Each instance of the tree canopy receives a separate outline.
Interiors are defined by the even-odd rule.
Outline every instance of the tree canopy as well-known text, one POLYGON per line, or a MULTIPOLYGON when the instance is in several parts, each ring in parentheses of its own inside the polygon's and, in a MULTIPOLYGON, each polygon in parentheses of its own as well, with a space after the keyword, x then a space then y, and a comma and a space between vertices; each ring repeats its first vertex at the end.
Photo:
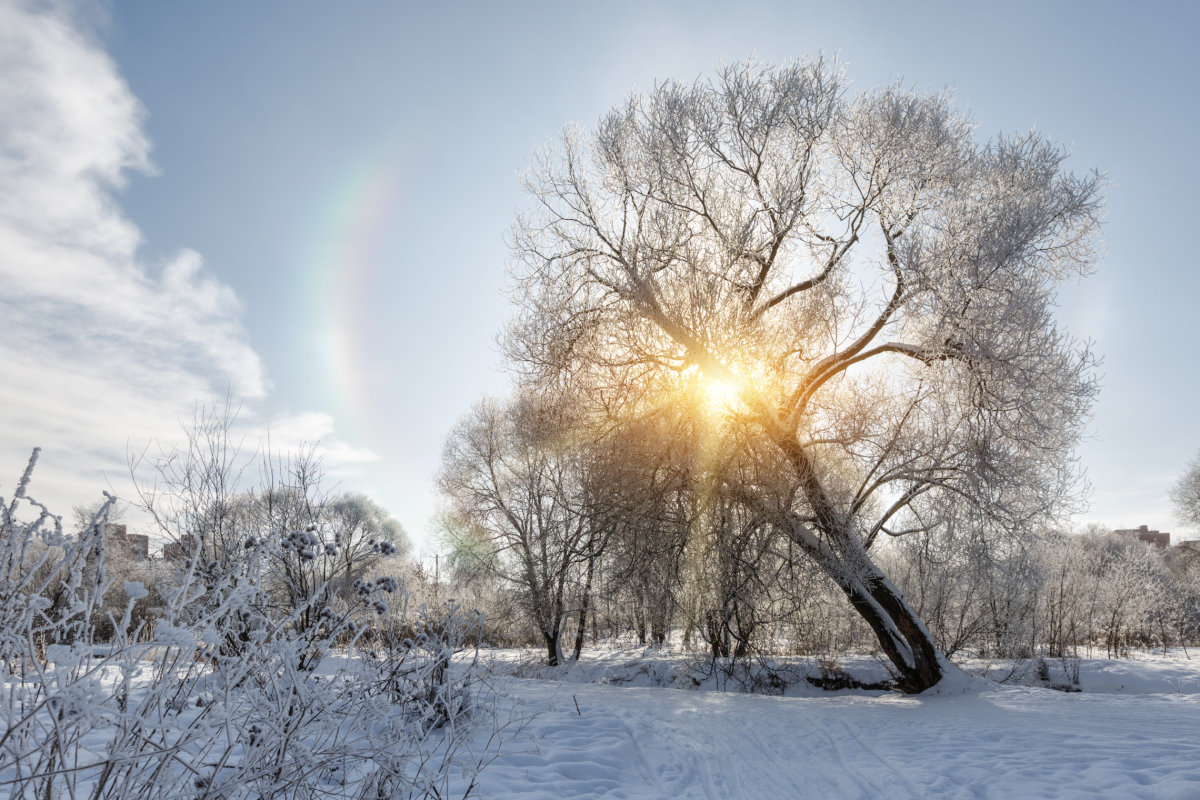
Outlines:
POLYGON ((979 141, 972 120, 954 108, 948 93, 924 94, 898 85, 852 95, 836 62, 822 58, 774 67, 750 61, 723 67, 713 78, 686 84, 669 80, 616 106, 591 131, 572 127, 542 153, 525 181, 534 207, 515 224, 513 271, 518 312, 505 338, 506 348, 531 383, 573 387, 600 419, 620 425, 705 386, 725 423, 739 422, 760 468, 741 472, 733 493, 836 580, 876 633, 908 690, 927 688, 943 674, 925 628, 866 554, 879 536, 932 530, 953 506, 969 506, 999 524, 1026 525, 1061 513, 1078 482, 1072 452, 1096 387, 1090 349, 1059 329, 1053 316, 1057 284, 1091 269, 1101 206, 1102 177, 1066 172, 1067 151, 1034 132, 979 141))

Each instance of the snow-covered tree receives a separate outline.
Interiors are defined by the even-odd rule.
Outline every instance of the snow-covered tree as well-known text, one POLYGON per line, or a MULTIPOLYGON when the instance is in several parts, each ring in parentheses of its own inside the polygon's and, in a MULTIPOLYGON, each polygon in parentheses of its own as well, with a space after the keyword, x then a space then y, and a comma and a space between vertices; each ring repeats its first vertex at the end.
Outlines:
POLYGON ((640 644, 663 645, 667 638, 669 625, 683 606, 688 584, 687 554, 696 516, 692 462, 694 447, 680 431, 679 420, 662 415, 642 421, 641 425, 627 425, 607 443, 604 474, 596 493, 615 499, 620 519, 606 553, 598 583, 598 599, 603 602, 605 619, 614 635, 632 630, 640 644))
POLYGON ((1200 451, 1187 466, 1184 473, 1173 487, 1170 494, 1178 517, 1185 524, 1200 530, 1200 451))
POLYGON ((760 467, 753 478, 730 489, 743 505, 820 566, 870 625, 906 691, 922 691, 940 680, 944 663, 922 621, 868 555, 878 537, 934 529, 945 502, 969 504, 1013 528, 1056 515, 1076 483, 1072 449, 1095 388, 1089 349, 1057 329, 1053 311, 1056 285, 1090 269, 1102 179, 1064 172, 1065 150, 1033 132, 979 143, 971 120, 954 109, 948 94, 925 95, 896 85, 851 96, 835 63, 821 59, 777 67, 738 62, 693 85, 668 81, 615 107, 590 131, 570 129, 542 155, 526 181, 535 205, 515 226, 513 275, 519 311, 504 342, 530 384, 574 387, 581 401, 611 425, 676 400, 687 386, 702 383, 711 398, 710 417, 744 421, 757 435, 747 439, 760 467))
POLYGON ((529 397, 505 405, 492 401, 483 402, 447 436, 438 487, 449 500, 455 523, 448 528, 464 539, 457 549, 463 557, 473 556, 477 567, 491 572, 506 583, 520 588, 524 609, 541 634, 550 666, 564 663, 563 636, 572 611, 581 599, 577 588, 595 545, 582 476, 582 455, 560 437, 564 432, 553 409, 529 397))

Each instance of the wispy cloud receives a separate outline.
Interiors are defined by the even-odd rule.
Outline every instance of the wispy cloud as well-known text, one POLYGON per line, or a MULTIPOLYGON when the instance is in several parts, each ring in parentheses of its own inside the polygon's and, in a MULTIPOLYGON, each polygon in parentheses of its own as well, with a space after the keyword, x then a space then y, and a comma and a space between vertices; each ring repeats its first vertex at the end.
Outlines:
MULTIPOLYGON (((229 394, 252 401, 266 396, 269 386, 262 361, 248 342, 236 293, 206 269, 199 254, 186 250, 164 264, 150 265, 138 259, 140 232, 121 212, 114 194, 134 172, 151 173, 150 144, 141 127, 144 111, 100 43, 66 6, 16 2, 0 3, 0 259, 0 470, 0 486, 7 495, 33 445, 44 447, 43 464, 36 478, 37 493, 68 514, 69 504, 90 501, 112 480, 120 493, 128 448, 151 439, 172 440, 195 405, 229 394)), ((372 456, 332 440, 332 420, 322 414, 303 414, 280 420, 281 440, 325 438, 331 464, 360 462, 372 456)))

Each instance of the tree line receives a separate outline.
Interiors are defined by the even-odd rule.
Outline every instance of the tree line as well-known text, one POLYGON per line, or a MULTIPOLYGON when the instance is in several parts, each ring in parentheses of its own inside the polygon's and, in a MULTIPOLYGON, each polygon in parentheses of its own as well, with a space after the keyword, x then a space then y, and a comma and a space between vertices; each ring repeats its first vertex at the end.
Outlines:
MULTIPOLYGON (((551 666, 579 658, 587 641, 613 640, 650 646, 683 643, 719 658, 802 653, 823 656, 878 650, 877 640, 834 581, 786 540, 781 540, 741 502, 742 484, 759 464, 757 454, 742 450, 736 418, 724 418, 716 435, 702 396, 694 395, 691 406, 677 405, 588 442, 580 439, 576 418, 527 395, 507 403, 484 401, 448 436, 440 482, 449 504, 443 525, 456 589, 488 608, 489 636, 499 643, 539 644, 551 666)), ((1046 528, 1012 531, 989 524, 988 518, 946 513, 940 528, 877 542, 871 552, 926 625, 938 650, 949 658, 1068 658, 1092 651, 1118 658, 1138 649, 1194 646, 1200 636, 1200 551, 1183 546, 1164 550, 1096 528, 1075 532, 1046 528)))

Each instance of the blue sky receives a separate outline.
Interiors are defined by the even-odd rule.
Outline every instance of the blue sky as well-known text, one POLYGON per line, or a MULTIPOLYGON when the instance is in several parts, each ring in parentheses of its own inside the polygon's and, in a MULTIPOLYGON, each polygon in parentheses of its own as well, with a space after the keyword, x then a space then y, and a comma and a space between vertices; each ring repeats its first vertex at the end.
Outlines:
POLYGON ((821 52, 838 54, 856 88, 896 81, 932 90, 950 86, 978 121, 981 137, 1036 128, 1073 147, 1072 168, 1109 174, 1106 252, 1092 279, 1063 291, 1062 319, 1074 334, 1095 339, 1104 377, 1090 437, 1079 450, 1094 487, 1088 520, 1177 531, 1165 493, 1200 445, 1193 306, 1200 295, 1192 189, 1199 184, 1196 34, 1200 7, 1187 3, 909 3, 477 3, 37 3, 3 0, 0 4, 0 178, 12 188, 0 203, 0 346, 19 378, 0 390, 0 486, 10 487, 32 445, 45 447, 38 484, 59 509, 93 498, 106 483, 126 494, 125 453, 154 438, 168 442, 196 402, 231 391, 244 399, 243 424, 251 434, 269 429, 276 448, 320 438, 330 472, 347 489, 367 491, 392 511, 419 542, 427 541, 442 437, 479 397, 507 390, 494 338, 509 311, 503 292, 507 231, 524 200, 517 180, 536 149, 571 121, 587 126, 629 92, 665 78, 692 79, 752 53, 771 63, 821 52))

